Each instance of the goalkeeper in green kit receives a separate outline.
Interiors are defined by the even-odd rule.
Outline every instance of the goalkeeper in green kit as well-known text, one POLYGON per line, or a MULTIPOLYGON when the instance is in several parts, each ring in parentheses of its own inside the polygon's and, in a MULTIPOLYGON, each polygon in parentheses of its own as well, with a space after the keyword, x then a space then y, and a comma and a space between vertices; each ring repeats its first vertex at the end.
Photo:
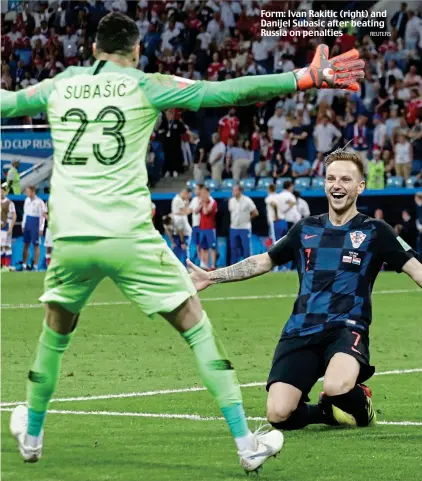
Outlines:
POLYGON ((184 338, 195 356, 200 377, 220 408, 236 443, 241 466, 247 471, 255 471, 270 457, 276 455, 282 449, 283 437, 279 431, 250 432, 245 416, 239 384, 231 363, 202 306, 187 272, 170 250, 152 223, 150 194, 148 190, 145 157, 149 140, 160 111, 171 108, 196 110, 200 108, 250 104, 293 92, 313 88, 341 88, 358 90, 357 80, 363 77, 363 63, 355 49, 329 61, 327 46, 318 47, 313 63, 309 67, 290 73, 241 78, 220 82, 193 81, 171 76, 144 73, 136 69, 139 59, 139 33, 135 22, 120 13, 110 13, 100 21, 93 50, 96 61, 92 67, 71 67, 56 77, 19 92, 1 91, 1 117, 14 117, 47 112, 54 146, 54 167, 51 181, 50 224, 54 242, 53 256, 45 278, 45 291, 40 299, 45 305, 45 320, 28 381, 27 406, 17 406, 11 416, 11 431, 17 440, 20 453, 26 462, 38 462, 42 452, 44 422, 49 402, 56 388, 62 357, 74 335, 79 315, 96 286, 106 277, 111 278, 125 295, 148 315, 161 314, 184 338))

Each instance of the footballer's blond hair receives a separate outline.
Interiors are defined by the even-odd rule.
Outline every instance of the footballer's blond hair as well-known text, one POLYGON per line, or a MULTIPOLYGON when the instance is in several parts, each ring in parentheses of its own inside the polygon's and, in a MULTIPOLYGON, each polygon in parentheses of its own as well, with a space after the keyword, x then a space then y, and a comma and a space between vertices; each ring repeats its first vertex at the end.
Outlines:
POLYGON ((330 154, 326 157, 325 162, 326 168, 334 162, 337 161, 346 161, 354 163, 357 167, 362 177, 364 177, 364 165, 362 160, 359 155, 349 152, 345 152, 344 149, 337 149, 330 154))

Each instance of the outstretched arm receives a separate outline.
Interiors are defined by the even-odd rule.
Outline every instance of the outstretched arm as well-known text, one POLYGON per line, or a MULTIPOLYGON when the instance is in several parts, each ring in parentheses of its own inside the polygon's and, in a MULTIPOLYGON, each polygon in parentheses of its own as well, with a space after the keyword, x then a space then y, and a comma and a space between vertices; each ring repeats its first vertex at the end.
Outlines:
POLYGON ((202 107, 219 107, 235 105, 246 105, 261 101, 265 101, 280 95, 313 88, 336 88, 347 89, 355 91, 359 89, 357 80, 364 77, 364 61, 359 59, 359 52, 354 49, 332 59, 328 59, 328 46, 320 45, 317 49, 311 65, 307 67, 291 72, 280 74, 249 76, 219 82, 195 81, 174 76, 155 74, 147 74, 142 86, 151 104, 159 110, 164 110, 170 108, 185 108, 193 110, 197 110, 202 107))
POLYGON ((4 118, 25 116, 27 115, 31 116, 46 111, 48 98, 53 88, 54 82, 52 79, 47 79, 38 84, 16 92, 1 90, 1 117, 4 118))
POLYGON ((188 260, 188 266, 192 269, 191 278, 197 290, 200 291, 205 289, 213 284, 240 281, 248 279, 262 275, 270 271, 275 265, 268 254, 267 252, 259 255, 252 256, 236 264, 210 272, 208 272, 198 267, 190 261, 188 260))
POLYGON ((416 284, 418 284, 422 289, 422 265, 416 258, 412 258, 407 261, 404 265, 402 269, 408 276, 414 280, 416 284))

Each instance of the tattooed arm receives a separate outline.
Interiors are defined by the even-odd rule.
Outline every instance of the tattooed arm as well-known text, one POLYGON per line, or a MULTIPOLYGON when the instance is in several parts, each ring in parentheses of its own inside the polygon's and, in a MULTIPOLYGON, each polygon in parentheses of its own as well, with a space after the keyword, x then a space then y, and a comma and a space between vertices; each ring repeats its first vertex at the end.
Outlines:
POLYGON ((191 274, 191 278, 197 290, 200 291, 208 287, 213 284, 220 283, 241 281, 262 275, 270 271, 275 265, 268 254, 267 252, 259 255, 252 256, 236 264, 210 272, 205 271, 188 261, 189 266, 192 270, 191 274))
POLYGON ((215 283, 231 282, 244 280, 265 274, 275 266, 267 253, 265 253, 250 257, 236 264, 210 272, 209 273, 209 279, 215 283))

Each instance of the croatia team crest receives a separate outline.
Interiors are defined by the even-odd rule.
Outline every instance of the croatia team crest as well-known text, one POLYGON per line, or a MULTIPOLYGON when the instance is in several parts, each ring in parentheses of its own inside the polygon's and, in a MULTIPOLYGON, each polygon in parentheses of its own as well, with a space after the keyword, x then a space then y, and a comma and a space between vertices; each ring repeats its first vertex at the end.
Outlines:
POLYGON ((364 241, 367 235, 360 231, 350 232, 350 236, 352 243, 353 248, 359 248, 364 241))

